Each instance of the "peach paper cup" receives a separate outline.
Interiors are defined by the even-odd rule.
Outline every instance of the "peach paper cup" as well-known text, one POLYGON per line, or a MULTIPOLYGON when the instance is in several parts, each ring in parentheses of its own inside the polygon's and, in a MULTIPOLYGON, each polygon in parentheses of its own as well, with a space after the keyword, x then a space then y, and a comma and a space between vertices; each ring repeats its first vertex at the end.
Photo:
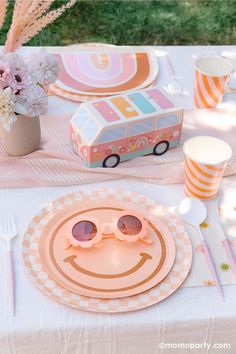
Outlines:
POLYGON ((184 143, 183 149, 185 157, 184 174, 184 184, 185 194, 190 197, 196 197, 202 200, 211 200, 217 195, 220 185, 227 163, 232 155, 231 147, 224 141, 214 137, 208 136, 198 136, 191 138, 184 143))
POLYGON ((194 98, 195 104, 197 108, 213 108, 217 106, 222 101, 225 91, 230 75, 233 71, 233 64, 228 60, 224 59, 220 57, 201 57, 196 60, 195 65, 195 73, 194 94, 194 98))

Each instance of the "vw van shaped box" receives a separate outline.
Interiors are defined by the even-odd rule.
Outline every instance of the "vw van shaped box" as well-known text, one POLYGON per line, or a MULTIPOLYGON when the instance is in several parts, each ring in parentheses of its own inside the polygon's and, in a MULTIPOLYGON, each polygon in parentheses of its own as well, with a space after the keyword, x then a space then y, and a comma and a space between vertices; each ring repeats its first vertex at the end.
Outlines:
POLYGON ((93 168, 96 167, 115 167, 121 162, 139 156, 151 154, 158 155, 163 155, 168 149, 176 147, 179 143, 181 134, 183 115, 183 109, 175 107, 165 92, 160 87, 155 87, 133 92, 82 103, 71 119, 71 135, 73 144, 76 152, 81 158, 85 166, 93 168))

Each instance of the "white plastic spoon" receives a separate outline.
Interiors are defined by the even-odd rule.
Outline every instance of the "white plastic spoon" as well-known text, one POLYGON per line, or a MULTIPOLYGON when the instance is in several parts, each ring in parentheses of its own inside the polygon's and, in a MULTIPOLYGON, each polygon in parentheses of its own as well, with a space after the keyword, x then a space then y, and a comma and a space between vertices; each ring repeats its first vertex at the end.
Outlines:
POLYGON ((200 224, 206 220, 207 216, 207 210, 204 204, 199 199, 195 198, 186 198, 179 204, 179 213, 185 222, 195 227, 198 232, 204 252, 208 266, 214 281, 216 282, 216 286, 222 298, 224 299, 223 291, 222 290, 216 269, 211 253, 205 240, 200 227, 200 224))

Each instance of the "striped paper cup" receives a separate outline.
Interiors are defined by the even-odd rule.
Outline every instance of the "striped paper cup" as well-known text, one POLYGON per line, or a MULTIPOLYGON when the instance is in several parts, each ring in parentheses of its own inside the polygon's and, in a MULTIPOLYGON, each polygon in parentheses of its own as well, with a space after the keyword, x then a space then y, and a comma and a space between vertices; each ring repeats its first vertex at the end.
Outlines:
POLYGON ((221 180, 228 161, 232 155, 232 151, 229 145, 225 142, 217 138, 209 136, 198 136, 191 138, 184 143, 183 149, 185 157, 184 176, 184 181, 185 193, 187 196, 196 197, 203 200, 209 200, 214 198, 218 192, 221 180))
POLYGON ((213 108, 218 105, 222 101, 229 78, 230 75, 233 71, 233 64, 229 61, 220 57, 201 57, 196 60, 195 65, 195 73, 194 96, 194 100, 197 108, 213 108))

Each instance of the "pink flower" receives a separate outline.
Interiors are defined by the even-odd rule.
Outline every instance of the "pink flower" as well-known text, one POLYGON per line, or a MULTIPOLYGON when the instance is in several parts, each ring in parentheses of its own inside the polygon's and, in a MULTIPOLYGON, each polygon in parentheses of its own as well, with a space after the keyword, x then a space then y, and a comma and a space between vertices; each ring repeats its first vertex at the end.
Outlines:
POLYGON ((2 81, 7 82, 9 78, 10 74, 11 71, 9 66, 8 64, 1 61, 0 62, 0 81, 2 81))
POLYGON ((19 91, 27 87, 29 84, 30 83, 27 70, 23 66, 21 69, 17 69, 13 70, 11 77, 10 85, 14 93, 19 93, 19 91))
POLYGON ((8 87, 9 86, 10 78, 11 80, 10 73, 11 73, 10 66, 6 63, 2 61, 0 61, 0 89, 4 89, 8 87))
POLYGON ((15 53, 6 53, 3 58, 8 64, 10 68, 10 76, 8 82, 8 86, 10 86, 12 90, 15 94, 18 94, 20 90, 21 90, 27 87, 30 83, 29 73, 26 64, 21 56, 15 53))

